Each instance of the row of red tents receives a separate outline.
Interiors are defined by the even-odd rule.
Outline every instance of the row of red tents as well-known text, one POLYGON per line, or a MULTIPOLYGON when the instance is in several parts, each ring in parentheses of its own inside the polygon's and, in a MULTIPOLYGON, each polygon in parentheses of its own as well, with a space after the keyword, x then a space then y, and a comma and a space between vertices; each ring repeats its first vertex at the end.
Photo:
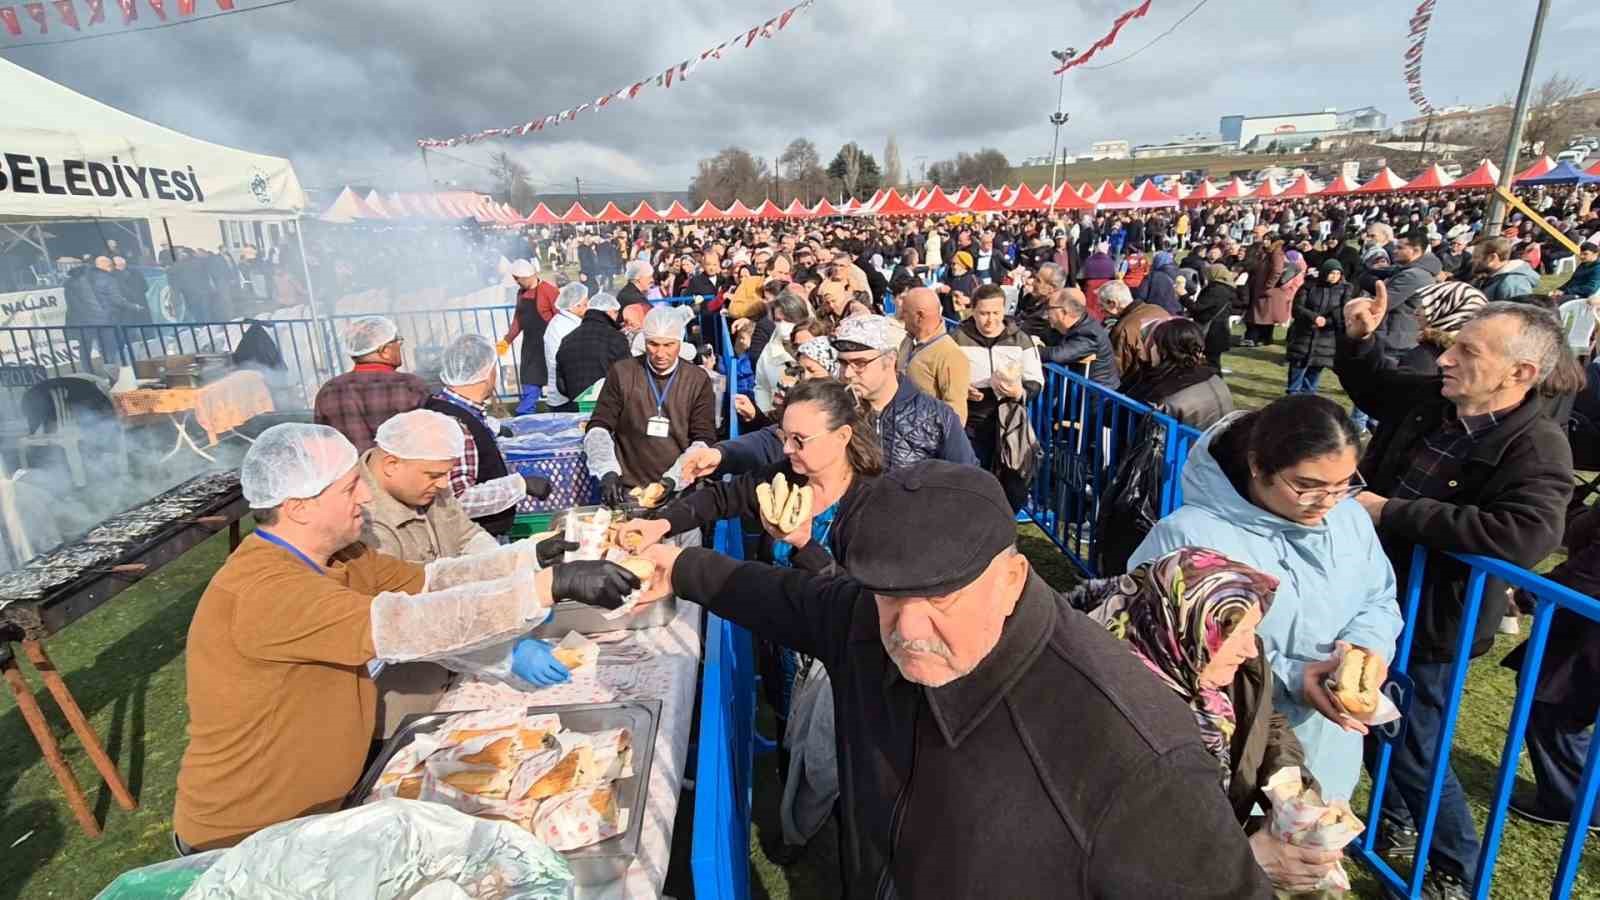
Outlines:
MULTIPOLYGON (((1475 171, 1452 180, 1437 163, 1408 182, 1386 167, 1370 180, 1358 185, 1341 176, 1325 186, 1304 174, 1285 185, 1271 179, 1253 188, 1238 178, 1218 187, 1208 179, 1195 186, 1178 185, 1173 192, 1164 192, 1149 179, 1134 188, 1126 181, 1116 185, 1104 180, 1099 186, 1062 184, 1052 193, 1050 187, 961 188, 954 196, 936 187, 919 189, 909 199, 893 189, 878 191, 865 202, 853 198, 837 206, 825 199, 809 206, 796 199, 783 208, 769 199, 753 209, 737 199, 724 210, 707 201, 692 211, 678 201, 658 212, 646 200, 628 212, 609 202, 595 214, 576 202, 560 215, 541 202, 527 216, 482 194, 459 192, 384 195, 372 190, 364 198, 347 186, 321 218, 329 222, 348 222, 360 220, 472 219, 484 224, 509 225, 591 224, 666 221, 704 221, 734 219, 778 220, 852 216, 920 216, 1021 211, 1111 209, 1148 209, 1234 200, 1259 200, 1494 188, 1499 180, 1499 169, 1485 160, 1475 171)), ((1541 177, 1557 166, 1548 156, 1516 175, 1513 184, 1541 177)), ((1600 176, 1600 163, 1587 171, 1600 176)))

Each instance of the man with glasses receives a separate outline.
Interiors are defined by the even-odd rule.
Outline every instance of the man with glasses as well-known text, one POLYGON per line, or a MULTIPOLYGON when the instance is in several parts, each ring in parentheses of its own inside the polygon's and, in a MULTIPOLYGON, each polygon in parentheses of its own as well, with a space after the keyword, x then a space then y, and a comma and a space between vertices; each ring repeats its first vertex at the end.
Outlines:
POLYGON ((1108 333, 1103 325, 1088 314, 1083 292, 1076 288, 1063 288, 1056 291, 1045 306, 1046 318, 1052 337, 1041 352, 1042 361, 1064 366, 1079 373, 1087 360, 1089 379, 1115 391, 1120 383, 1115 363, 1115 355, 1108 333))
MULTIPOLYGON (((1379 288, 1376 298, 1354 300, 1345 308, 1346 338, 1340 342, 1335 369, 1351 399, 1381 422, 1360 465, 1371 488, 1357 497, 1377 528, 1401 585, 1406 584, 1414 545, 1431 549, 1417 621, 1408 623, 1414 634, 1409 674, 1415 684, 1405 739, 1393 752, 1381 847, 1400 857, 1416 853, 1416 825, 1426 813, 1437 739, 1455 701, 1448 689, 1464 619, 1467 567, 1442 552, 1487 555, 1530 569, 1559 547, 1574 480, 1571 449, 1560 424, 1548 415, 1538 389, 1568 355, 1560 322, 1540 308, 1513 302, 1490 303, 1460 330, 1453 345, 1438 358, 1439 376, 1382 370, 1380 343, 1372 339, 1386 316, 1388 292, 1379 288)), ((1478 862, 1480 840, 1455 773, 1446 770, 1423 897, 1464 897, 1478 862)), ((1507 604, 1506 585, 1489 578, 1468 652, 1474 658, 1489 651, 1507 604)))
POLYGON ((393 415, 419 408, 430 396, 429 385, 416 375, 398 371, 403 363, 403 341, 394 322, 384 316, 366 316, 352 320, 345 331, 344 338, 347 350, 354 362, 354 370, 332 377, 320 387, 314 402, 314 423, 333 427, 351 441, 359 454, 374 447, 377 428, 393 415))

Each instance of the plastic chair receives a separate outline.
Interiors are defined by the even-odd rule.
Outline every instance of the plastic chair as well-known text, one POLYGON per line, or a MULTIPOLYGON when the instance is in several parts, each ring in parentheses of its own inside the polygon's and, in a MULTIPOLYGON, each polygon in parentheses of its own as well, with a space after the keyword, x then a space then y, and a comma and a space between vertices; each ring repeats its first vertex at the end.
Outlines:
POLYGON ((1560 275, 1574 273, 1578 262, 1575 255, 1569 255, 1558 260, 1555 266, 1553 274, 1560 275))
POLYGON ((67 391, 63 388, 54 388, 49 393, 55 413, 55 430, 43 433, 26 435, 18 439, 17 446, 22 463, 26 466, 28 449, 40 447, 59 447, 65 455, 74 485, 81 488, 87 485, 87 478, 81 449, 81 445, 86 436, 74 417, 71 406, 67 401, 67 391))

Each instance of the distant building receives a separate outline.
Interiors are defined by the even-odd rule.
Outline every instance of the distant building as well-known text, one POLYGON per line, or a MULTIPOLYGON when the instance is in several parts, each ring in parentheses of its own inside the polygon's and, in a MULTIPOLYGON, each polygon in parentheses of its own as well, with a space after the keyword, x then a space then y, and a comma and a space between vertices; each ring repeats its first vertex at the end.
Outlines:
POLYGON ((1340 129, 1338 112, 1332 108, 1321 112, 1257 116, 1231 115, 1220 118, 1219 130, 1222 140, 1237 149, 1243 149, 1258 137, 1294 134, 1302 132, 1332 132, 1340 129))
POLYGON ((1145 144, 1132 147, 1129 152, 1132 159, 1166 158, 1224 153, 1233 151, 1235 147, 1225 140, 1212 136, 1195 136, 1161 144, 1145 144))
POLYGON ((1088 158, 1092 160, 1102 160, 1106 159, 1119 160, 1130 158, 1131 150, 1130 142, 1126 140, 1110 140, 1091 143, 1088 158))
POLYGON ((1447 107, 1436 111, 1433 116, 1422 116, 1404 120, 1395 129, 1396 136, 1420 138, 1426 132, 1434 139, 1446 134, 1459 141, 1478 141, 1504 135, 1509 129, 1511 109, 1507 104, 1474 107, 1466 106, 1447 107))
POLYGON ((1279 154, 1341 151, 1361 142, 1369 142, 1377 138, 1378 133, 1373 131, 1362 131, 1334 130, 1330 131, 1303 131, 1288 133, 1258 135, 1242 148, 1247 153, 1260 153, 1279 154))

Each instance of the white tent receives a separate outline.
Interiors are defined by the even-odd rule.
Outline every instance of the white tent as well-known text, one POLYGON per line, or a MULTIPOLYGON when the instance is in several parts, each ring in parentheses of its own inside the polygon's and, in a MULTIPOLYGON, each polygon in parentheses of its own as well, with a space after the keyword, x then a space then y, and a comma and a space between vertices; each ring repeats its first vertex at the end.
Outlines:
POLYGON ((23 217, 139 218, 197 214, 232 219, 297 217, 307 201, 290 161, 201 141, 99 102, 0 58, 0 93, 5 111, 0 117, 0 219, 23 217))

